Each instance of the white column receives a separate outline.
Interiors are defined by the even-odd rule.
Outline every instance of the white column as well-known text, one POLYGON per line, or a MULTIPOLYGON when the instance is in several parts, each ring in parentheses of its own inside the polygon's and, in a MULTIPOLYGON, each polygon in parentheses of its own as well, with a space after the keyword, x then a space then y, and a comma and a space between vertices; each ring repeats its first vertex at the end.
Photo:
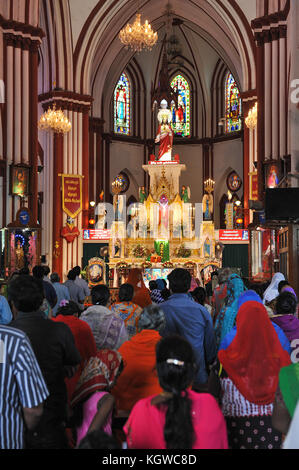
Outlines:
POLYGON ((270 159, 272 151, 271 140, 271 123, 272 119, 271 112, 271 85, 270 87, 271 81, 271 42, 267 42, 265 45, 265 159, 270 159))
POLYGON ((13 118, 14 122, 14 133, 10 136, 14 141, 14 161, 16 164, 21 163, 22 158, 21 157, 21 96, 21 50, 18 46, 14 50, 15 69, 14 78, 14 114, 13 118))
POLYGON ((29 51, 24 49, 22 57, 23 62, 22 71, 22 154, 23 162, 29 163, 29 51))
MULTIPOLYGON (((280 120, 279 111, 279 103, 278 99, 279 95, 279 76, 278 61, 279 57, 278 46, 278 40, 274 40, 272 43, 272 159, 278 159, 279 155, 279 124, 280 120)), ((284 119, 282 115, 280 119, 284 119)))
POLYGON ((286 156, 287 152, 287 146, 286 123, 286 76, 287 72, 286 67, 286 38, 282 37, 280 40, 280 46, 279 51, 280 55, 279 59, 280 71, 279 81, 280 89, 280 107, 279 114, 281 118, 280 129, 280 157, 286 156))

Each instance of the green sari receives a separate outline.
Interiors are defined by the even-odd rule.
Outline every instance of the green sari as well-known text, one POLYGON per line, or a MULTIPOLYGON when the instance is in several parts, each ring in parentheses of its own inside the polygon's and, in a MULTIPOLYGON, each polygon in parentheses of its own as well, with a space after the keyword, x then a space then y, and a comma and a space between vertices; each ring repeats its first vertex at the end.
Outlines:
POLYGON ((282 395, 286 406, 289 412, 291 417, 293 418, 297 403, 299 399, 299 363, 296 363, 289 366, 285 367, 280 370, 279 379, 279 384, 282 395))

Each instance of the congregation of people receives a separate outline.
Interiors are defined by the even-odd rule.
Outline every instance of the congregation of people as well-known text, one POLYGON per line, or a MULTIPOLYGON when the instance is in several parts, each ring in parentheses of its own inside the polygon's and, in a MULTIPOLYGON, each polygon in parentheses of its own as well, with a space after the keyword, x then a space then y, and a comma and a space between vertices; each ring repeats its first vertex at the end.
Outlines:
POLYGON ((70 271, 65 282, 46 266, 35 266, 30 274, 26 269, 12 274, 5 295, 0 295, 0 449, 269 449, 299 449, 299 337, 298 300, 296 292, 281 273, 276 273, 267 285, 251 284, 228 267, 212 274, 209 283, 204 286, 185 269, 176 268, 164 279, 151 280, 147 289, 141 269, 132 269, 114 299, 109 288, 102 284, 90 288, 78 265, 70 271))

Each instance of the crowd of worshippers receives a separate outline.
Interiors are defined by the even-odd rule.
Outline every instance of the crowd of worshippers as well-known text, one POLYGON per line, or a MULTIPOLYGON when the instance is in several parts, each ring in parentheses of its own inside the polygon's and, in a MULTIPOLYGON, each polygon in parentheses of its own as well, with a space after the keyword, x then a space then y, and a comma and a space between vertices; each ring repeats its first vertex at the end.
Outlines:
POLYGON ((146 288, 141 269, 132 269, 118 293, 118 300, 112 302, 109 287, 100 284, 91 289, 81 275, 80 267, 73 268, 68 274, 66 282, 62 283, 58 275, 45 266, 36 266, 31 273, 25 270, 12 274, 5 294, 0 297, 0 449, 262 449, 299 448, 299 327, 297 294, 281 273, 276 273, 267 285, 250 284, 228 268, 212 273, 211 280, 204 288, 186 269, 173 269, 166 280, 151 281, 146 288))

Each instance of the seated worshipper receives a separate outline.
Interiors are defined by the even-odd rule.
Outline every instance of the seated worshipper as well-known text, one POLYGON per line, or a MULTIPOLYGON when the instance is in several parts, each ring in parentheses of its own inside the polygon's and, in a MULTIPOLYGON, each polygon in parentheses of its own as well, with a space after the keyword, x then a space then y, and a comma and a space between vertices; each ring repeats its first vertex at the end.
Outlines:
MULTIPOLYGON (((295 356, 295 351, 299 345, 299 319, 295 316, 297 312, 297 306, 298 304, 295 296, 291 293, 285 290, 283 290, 281 294, 276 298, 275 310, 275 314, 271 318, 272 324, 279 326, 284 332, 290 342, 291 350, 291 354, 293 351, 295 356)), ((298 362, 299 357, 291 358, 293 362, 298 362)))
POLYGON ((61 322, 67 325, 70 329, 73 335, 75 342, 75 344, 81 356, 81 362, 77 371, 72 378, 65 378, 68 394, 68 402, 70 403, 71 398, 78 379, 79 379, 86 362, 92 357, 96 356, 97 349, 94 337, 90 327, 87 323, 78 318, 81 312, 78 306, 74 301, 62 300, 58 309, 56 318, 53 318, 53 321, 61 322))
MULTIPOLYGON (((258 302, 263 305, 262 300, 255 291, 245 291, 239 298, 238 303, 238 311, 242 305, 248 302, 258 302)), ((282 348, 290 354, 291 350, 290 342, 282 329, 277 325, 273 322, 273 326, 278 336, 278 338, 281 344, 282 348)), ((219 349, 226 349, 231 343, 235 337, 237 332, 236 326, 234 326, 230 332, 224 337, 220 345, 219 349)), ((264 306, 266 310, 268 309, 264 306)))
POLYGON ((126 413, 128 414, 136 402, 140 399, 156 393, 160 393, 161 390, 155 370, 155 349, 157 344, 161 338, 159 332, 160 329, 164 327, 165 323, 164 314, 160 307, 151 305, 145 308, 142 313, 139 322, 139 332, 131 340, 124 343, 119 349, 121 355, 123 360, 124 368, 115 387, 111 390, 116 402, 116 411, 122 415, 126 413))
POLYGON ((105 349, 97 352, 95 356, 90 358, 82 372, 73 395, 71 404, 73 412, 72 423, 75 429, 77 446, 79 446, 81 441, 90 433, 101 430, 112 436, 112 419, 114 408, 114 398, 109 392, 117 380, 122 368, 122 358, 118 351, 108 350, 105 349))
POLYGON ((91 294, 92 306, 85 310, 81 316, 80 319, 88 323, 93 333, 98 351, 99 349, 110 349, 117 350, 124 342, 128 340, 128 334, 123 320, 115 313, 109 310, 110 302, 110 291, 106 285, 98 285, 92 289, 91 294))
POLYGON ((165 287, 164 288, 164 284, 162 289, 158 288, 158 284, 156 280, 151 280, 149 283, 150 295, 151 299, 154 304, 159 304, 165 301, 162 295, 162 291, 165 287))
POLYGON ((194 300, 201 305, 206 308, 209 313, 211 314, 212 310, 212 308, 206 301, 207 297, 205 288, 201 287, 198 287, 192 291, 191 290, 191 294, 194 300))
POLYGON ((160 305, 165 314, 166 326, 161 332, 161 336, 164 337, 170 334, 178 334, 188 340, 191 344, 194 350, 197 367, 196 377, 193 386, 200 390, 204 389, 207 384, 208 376, 207 370, 209 365, 213 363, 217 352, 213 327, 211 316, 204 307, 194 301, 188 294, 191 282, 191 275, 186 269, 178 268, 172 271, 168 276, 168 278, 171 295, 168 300, 160 305))
POLYGON ((192 384, 196 376, 196 363, 193 350, 189 342, 179 336, 168 336, 159 342, 156 349, 156 367, 161 388, 161 393, 140 400, 134 407, 124 428, 127 438, 128 449, 228 449, 226 424, 218 404, 214 397, 209 394, 203 393, 199 394, 191 390, 192 384))
POLYGON ((132 285, 128 284, 124 284, 120 286, 118 297, 120 301, 115 303, 110 307, 111 311, 118 315, 124 322, 128 333, 129 339, 137 333, 138 323, 142 310, 143 309, 133 302, 132 301, 134 293, 134 289, 132 285))
POLYGON ((81 312, 84 308, 84 304, 85 296, 83 289, 75 283, 76 277, 76 273, 72 270, 70 271, 69 271, 67 276, 68 280, 63 284, 68 288, 69 291, 70 299, 78 304, 81 310, 81 312))
MULTIPOLYGON (((294 417, 296 406, 299 401, 299 362, 286 367, 282 368, 279 375, 279 385, 276 392, 275 400, 272 418, 273 427, 279 431, 284 435, 288 433, 291 421, 294 417)), ((299 446, 299 439, 298 444, 299 446)))
POLYGON ((13 319, 11 310, 9 304, 4 296, 0 295, 0 325, 8 325, 12 320, 13 319))
POLYGON ((138 305, 142 308, 146 307, 148 305, 152 304, 152 302, 149 291, 144 284, 142 270, 137 268, 133 268, 135 269, 131 269, 128 277, 125 283, 131 284, 134 288, 134 296, 132 302, 138 305))
POLYGON ((218 353, 218 361, 212 369, 209 379, 209 390, 215 397, 220 398, 222 411, 226 419, 230 449, 269 449, 280 448, 282 435, 273 429, 271 419, 275 394, 278 384, 280 368, 290 365, 290 356, 282 347, 265 308, 260 302, 250 301, 243 304, 238 311, 236 320, 237 332, 235 338, 226 350, 222 349, 218 353))
POLYGON ((45 401, 43 414, 36 428, 26 433, 26 449, 63 449, 68 447, 65 426, 67 418, 67 392, 65 382, 65 377, 72 377, 81 361, 80 355, 75 345, 74 338, 69 327, 62 323, 53 321, 45 317, 39 310, 44 298, 44 292, 39 281, 30 276, 16 276, 9 284, 8 291, 15 319, 10 325, 20 330, 27 334, 49 391, 49 396, 45 401))
POLYGON ((271 307, 274 312, 275 310, 275 300, 278 296, 279 295, 278 286, 280 282, 285 280, 285 276, 281 273, 278 272, 273 275, 271 282, 267 289, 265 290, 263 298, 263 303, 271 307))
POLYGON ((240 296, 246 289, 242 280, 237 274, 233 274, 228 278, 227 290, 227 294, 220 312, 216 320, 214 329, 215 327, 216 342, 219 350, 220 343, 230 331, 231 331, 235 324, 236 317, 238 309, 238 300, 240 296))
POLYGON ((68 288, 64 285, 60 283, 60 278, 58 274, 59 273, 52 273, 50 277, 50 280, 56 292, 57 297, 57 301, 56 304, 52 310, 52 315, 54 318, 57 314, 57 311, 60 305, 61 301, 66 300, 70 300, 70 296, 68 288))

